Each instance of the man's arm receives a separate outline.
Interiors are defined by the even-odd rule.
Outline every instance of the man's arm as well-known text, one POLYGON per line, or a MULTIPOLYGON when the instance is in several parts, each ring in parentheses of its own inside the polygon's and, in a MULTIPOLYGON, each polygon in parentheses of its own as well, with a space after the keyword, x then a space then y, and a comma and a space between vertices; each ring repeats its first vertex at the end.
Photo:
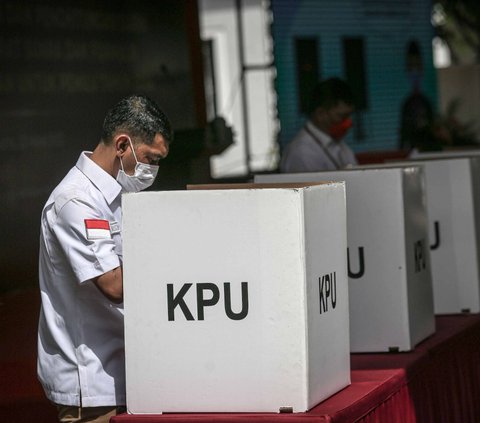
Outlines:
POLYGON ((121 266, 118 267, 99 276, 93 279, 93 281, 99 290, 111 301, 115 303, 121 303, 123 300, 123 271, 121 266))
POLYGON ((105 234, 101 238, 97 237, 90 238, 86 225, 88 220, 106 220, 105 218, 92 202, 92 200, 81 193, 74 192, 75 195, 70 194, 66 202, 59 204, 53 231, 58 239, 59 243, 70 263, 79 283, 83 283, 89 281, 93 282, 104 296, 114 303, 121 303, 123 299, 123 273, 121 265, 121 260, 115 250, 115 243, 110 234, 105 234))

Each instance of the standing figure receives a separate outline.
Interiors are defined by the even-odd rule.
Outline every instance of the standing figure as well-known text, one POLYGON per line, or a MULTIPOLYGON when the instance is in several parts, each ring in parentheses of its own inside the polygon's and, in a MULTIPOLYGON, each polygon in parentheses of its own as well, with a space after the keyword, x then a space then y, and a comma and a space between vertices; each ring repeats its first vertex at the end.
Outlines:
POLYGON ((108 112, 103 124, 102 138, 93 152, 82 152, 76 164, 54 190, 45 205, 41 217, 39 265, 39 280, 41 295, 41 308, 38 333, 38 375, 47 396, 57 407, 60 422, 81 422, 85 421, 108 422, 110 417, 123 410, 126 403, 125 390, 124 329, 122 262, 122 224, 121 193, 141 191, 152 184, 157 174, 159 161, 167 156, 172 133, 170 121, 152 100, 144 96, 134 95, 123 99, 108 112))
POLYGON ((311 172, 340 169, 357 163, 355 155, 342 139, 352 125, 351 115, 354 110, 352 91, 345 82, 337 78, 332 78, 319 83, 314 90, 308 120, 285 149, 280 165, 281 172, 288 173, 311 172))

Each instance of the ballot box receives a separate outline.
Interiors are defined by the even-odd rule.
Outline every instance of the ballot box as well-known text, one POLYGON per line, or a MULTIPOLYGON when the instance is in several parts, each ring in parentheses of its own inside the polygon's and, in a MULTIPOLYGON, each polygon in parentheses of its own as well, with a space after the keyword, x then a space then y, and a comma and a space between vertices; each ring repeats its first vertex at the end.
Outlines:
POLYGON ((433 297, 429 251, 427 209, 424 187, 424 174, 421 165, 403 168, 352 170, 296 174, 260 175, 255 177, 255 182, 303 182, 323 180, 346 181, 348 236, 348 263, 350 310, 350 339, 352 352, 411 351, 417 343, 434 333, 433 297))
POLYGON ((123 195, 124 298, 127 408, 130 413, 201 412, 303 412, 350 384, 349 334, 345 187, 343 183, 326 183, 312 186, 293 184, 280 188, 251 188, 156 192, 123 195))
POLYGON ((412 163, 424 166, 425 171, 429 221, 430 245, 434 299, 434 309, 436 314, 447 314, 465 312, 480 312, 480 274, 479 270, 480 222, 480 156, 442 158, 432 160, 417 160, 408 163, 402 162, 391 165, 411 166, 412 163))
POLYGON ((423 158, 410 161, 394 162, 382 165, 363 166, 359 168, 390 167, 408 167, 414 165, 424 166, 429 220, 430 250, 435 314, 445 314, 475 312, 480 312, 480 285, 479 258, 480 226, 477 222, 480 211, 480 156, 474 154, 474 150, 470 156, 463 156, 454 152, 423 154, 417 156, 423 158))
POLYGON ((439 151, 417 151, 415 150, 410 154, 409 158, 413 160, 441 159, 452 158, 456 158, 476 156, 480 155, 480 148, 475 149, 455 149, 439 151))

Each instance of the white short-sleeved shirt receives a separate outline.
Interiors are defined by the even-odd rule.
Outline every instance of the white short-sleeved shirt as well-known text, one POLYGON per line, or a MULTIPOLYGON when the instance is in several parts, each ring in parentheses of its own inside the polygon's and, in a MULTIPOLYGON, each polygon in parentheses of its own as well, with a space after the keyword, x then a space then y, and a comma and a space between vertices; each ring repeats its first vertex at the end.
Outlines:
POLYGON ((280 166, 280 170, 285 173, 313 172, 329 170, 337 170, 348 166, 357 164, 355 156, 351 149, 342 141, 336 141, 331 137, 317 128, 311 121, 307 121, 304 127, 300 130, 292 141, 287 146, 282 157, 280 166))
POLYGON ((38 375, 48 398, 55 403, 74 406, 93 407, 125 404, 124 334, 123 321, 123 304, 114 304, 105 297, 91 280, 119 266, 122 260, 121 219, 121 186, 107 173, 89 158, 91 153, 83 152, 75 165, 52 193, 43 210, 41 220, 39 267, 39 279, 42 304, 39 323, 38 340, 38 375))

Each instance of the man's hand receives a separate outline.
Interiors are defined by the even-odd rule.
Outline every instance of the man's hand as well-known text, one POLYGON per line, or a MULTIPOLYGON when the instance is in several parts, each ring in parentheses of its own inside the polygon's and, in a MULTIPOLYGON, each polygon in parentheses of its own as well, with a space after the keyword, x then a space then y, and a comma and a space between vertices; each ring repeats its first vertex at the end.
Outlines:
POLYGON ((123 300, 123 274, 122 267, 120 266, 112 270, 101 275, 93 280, 98 289, 111 301, 115 303, 121 303, 123 300))

